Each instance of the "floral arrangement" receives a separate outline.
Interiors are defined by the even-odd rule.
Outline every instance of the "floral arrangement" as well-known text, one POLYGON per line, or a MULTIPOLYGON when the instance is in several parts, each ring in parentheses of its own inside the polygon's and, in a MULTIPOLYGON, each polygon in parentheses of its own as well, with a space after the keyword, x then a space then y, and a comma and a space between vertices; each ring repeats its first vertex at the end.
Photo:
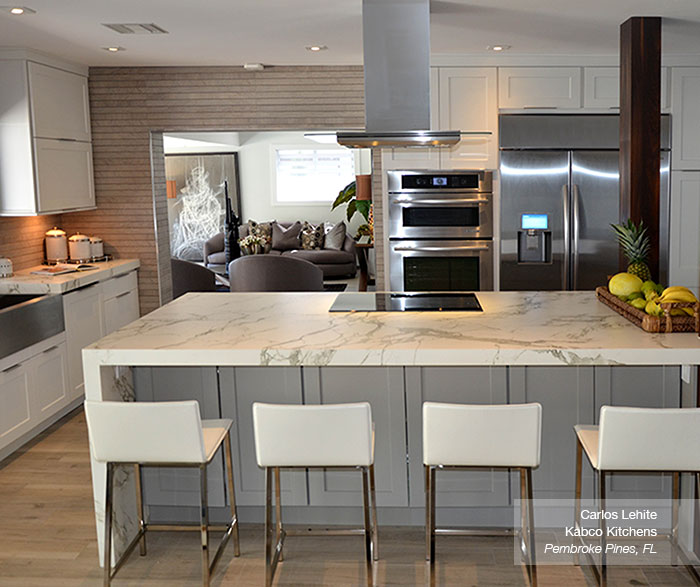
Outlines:
POLYGON ((259 254, 264 253, 266 245, 269 243, 270 239, 264 236, 254 234, 250 234, 238 240, 238 242, 241 248, 241 252, 245 255, 254 254, 259 254))

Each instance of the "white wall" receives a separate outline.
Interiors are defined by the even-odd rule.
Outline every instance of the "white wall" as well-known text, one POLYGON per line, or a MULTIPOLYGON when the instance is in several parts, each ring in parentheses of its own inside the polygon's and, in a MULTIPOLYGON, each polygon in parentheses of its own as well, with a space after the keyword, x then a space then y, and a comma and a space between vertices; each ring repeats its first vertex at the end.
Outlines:
MULTIPOLYGON (((318 223, 326 221, 335 222, 345 219, 345 205, 331 212, 331 203, 288 205, 274 203, 274 155, 273 146, 288 145, 297 148, 301 145, 319 149, 319 143, 304 138, 304 132, 267 132, 251 133, 239 132, 240 145, 238 149, 242 213, 243 221, 251 219, 261 222, 273 220, 286 221, 306 220, 312 223, 318 223)), ((360 224, 366 221, 357 213, 350 224, 352 235, 360 224)))

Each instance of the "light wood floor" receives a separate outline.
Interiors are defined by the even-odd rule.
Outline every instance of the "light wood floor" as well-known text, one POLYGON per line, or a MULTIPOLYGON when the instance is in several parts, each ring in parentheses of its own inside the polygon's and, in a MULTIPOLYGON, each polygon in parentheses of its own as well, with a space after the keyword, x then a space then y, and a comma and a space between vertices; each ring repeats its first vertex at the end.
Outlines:
MULTIPOLYGON (((98 567, 86 427, 83 412, 79 410, 50 429, 31 444, 0 464, 0 587, 64 586, 96 586, 101 584, 101 571, 98 567)), ((364 583, 361 539, 357 537, 290 537, 285 546, 286 561, 279 566, 276 584, 287 586, 356 586, 364 583)), ((523 586, 527 584, 522 569, 514 565, 511 539, 446 537, 438 540, 438 580, 440 585, 469 586, 523 586)), ((156 533, 148 537, 148 556, 140 557, 134 552, 114 582, 115 586, 154 586, 172 587, 201 584, 197 533, 156 533)), ((379 534, 380 559, 376 569, 376 585, 408 586, 425 584, 422 528, 380 528, 379 534)), ((264 578, 262 526, 244 525, 241 529, 241 558, 234 559, 229 544, 217 569, 212 585, 261 586, 264 578)), ((610 587, 649 585, 668 587, 694 584, 684 571, 672 568, 618 568, 610 568, 610 587)), ((587 586, 594 584, 590 574, 574 567, 552 566, 538 568, 542 587, 587 586)))

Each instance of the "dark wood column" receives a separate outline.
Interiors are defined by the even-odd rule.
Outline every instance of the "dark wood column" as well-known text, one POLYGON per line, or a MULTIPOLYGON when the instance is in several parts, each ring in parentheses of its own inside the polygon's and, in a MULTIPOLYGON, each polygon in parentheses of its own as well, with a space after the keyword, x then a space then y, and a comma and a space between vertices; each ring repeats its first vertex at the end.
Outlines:
POLYGON ((632 218, 635 222, 644 221, 651 239, 650 269, 654 278, 658 278, 659 263, 660 153, 660 86, 661 64, 661 17, 631 17, 620 26, 620 191, 621 219, 632 218))

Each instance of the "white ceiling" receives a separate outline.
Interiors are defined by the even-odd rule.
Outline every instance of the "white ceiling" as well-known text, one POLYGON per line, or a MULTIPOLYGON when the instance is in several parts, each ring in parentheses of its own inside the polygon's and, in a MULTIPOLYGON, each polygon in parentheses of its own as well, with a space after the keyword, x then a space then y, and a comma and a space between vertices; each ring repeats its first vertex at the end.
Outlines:
MULTIPOLYGON (((361 0, 21 0, 21 4, 35 9, 37 14, 15 17, 6 12, 0 13, 0 45, 34 49, 86 65, 237 65, 249 62, 281 65, 300 64, 362 64, 361 23, 361 0), (169 35, 119 35, 99 23, 148 23, 154 22, 169 31, 169 35), (309 44, 327 44, 328 51, 312 53, 304 49, 309 44), (128 49, 122 53, 108 53, 100 47, 119 45, 128 49)), ((631 16, 663 16, 664 54, 700 54, 700 0, 431 0, 431 42, 433 55, 487 54, 487 45, 501 43, 511 45, 510 55, 542 54, 553 55, 616 55, 618 51, 619 24, 631 16)))

